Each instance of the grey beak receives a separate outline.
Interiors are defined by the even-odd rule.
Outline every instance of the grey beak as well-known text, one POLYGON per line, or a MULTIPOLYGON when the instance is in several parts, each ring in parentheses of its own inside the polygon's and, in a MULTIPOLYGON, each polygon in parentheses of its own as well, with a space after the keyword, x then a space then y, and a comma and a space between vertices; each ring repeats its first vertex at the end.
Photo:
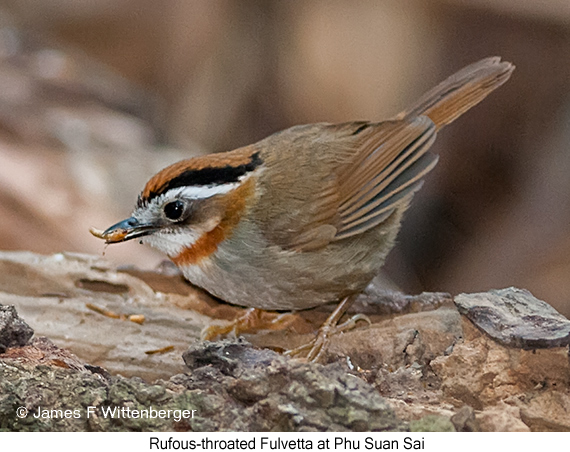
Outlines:
POLYGON ((104 239, 108 243, 117 243, 148 235, 155 231, 157 227, 146 224, 141 224, 135 217, 130 217, 110 227, 100 234, 99 237, 104 239))

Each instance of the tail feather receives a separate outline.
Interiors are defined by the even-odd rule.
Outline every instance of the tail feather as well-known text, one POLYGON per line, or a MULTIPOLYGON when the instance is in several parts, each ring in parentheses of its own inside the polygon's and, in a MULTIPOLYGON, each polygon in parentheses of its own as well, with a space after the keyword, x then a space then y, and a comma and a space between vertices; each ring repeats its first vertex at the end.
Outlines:
POLYGON ((472 107, 480 102, 489 94, 508 80, 515 66, 508 62, 501 62, 499 57, 490 57, 470 65, 451 76, 425 94, 410 108, 398 115, 398 119, 426 115, 435 123, 437 130, 452 122, 472 107))

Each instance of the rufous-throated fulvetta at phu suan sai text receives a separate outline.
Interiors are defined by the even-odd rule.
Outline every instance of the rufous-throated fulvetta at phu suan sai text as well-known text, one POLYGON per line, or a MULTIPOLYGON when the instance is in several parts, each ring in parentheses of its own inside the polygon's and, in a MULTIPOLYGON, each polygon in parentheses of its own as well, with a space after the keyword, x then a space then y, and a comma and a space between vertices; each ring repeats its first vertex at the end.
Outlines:
POLYGON ((438 156, 428 152, 438 131, 478 103, 510 77, 514 66, 495 57, 485 59, 464 68, 421 97, 416 104, 392 119, 381 122, 322 123, 296 126, 274 134, 254 144, 228 152, 193 158, 173 164, 152 177, 143 189, 131 217, 101 232, 92 228, 92 233, 111 244, 136 238, 163 252, 179 267, 186 279, 221 299, 234 304, 268 310, 301 310, 344 299, 363 290, 379 271, 396 238, 403 215, 424 177, 437 164, 438 156))

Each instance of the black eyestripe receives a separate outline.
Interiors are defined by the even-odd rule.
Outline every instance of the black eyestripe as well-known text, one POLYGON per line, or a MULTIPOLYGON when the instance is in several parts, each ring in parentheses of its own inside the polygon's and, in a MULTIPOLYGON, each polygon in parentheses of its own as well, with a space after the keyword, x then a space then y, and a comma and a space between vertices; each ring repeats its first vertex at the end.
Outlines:
POLYGON ((258 153, 256 153, 251 156, 250 162, 236 166, 227 165, 223 167, 211 168, 205 168, 197 170, 189 170, 185 171, 162 186, 157 190, 151 192, 147 198, 143 199, 139 196, 137 204, 139 207, 171 189, 187 186, 210 186, 238 182, 240 177, 260 166, 263 162, 258 153))

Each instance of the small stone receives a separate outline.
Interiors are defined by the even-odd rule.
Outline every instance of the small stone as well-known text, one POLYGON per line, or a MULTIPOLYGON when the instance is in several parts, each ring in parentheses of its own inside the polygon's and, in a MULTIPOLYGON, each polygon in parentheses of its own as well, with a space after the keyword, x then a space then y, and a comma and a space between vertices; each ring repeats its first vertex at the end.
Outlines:
POLYGON ((19 316, 14 306, 4 306, 0 305, 0 353, 4 353, 8 347, 19 347, 27 345, 34 333, 31 327, 24 322, 19 316))
POLYGON ((467 405, 465 405, 457 411, 450 419, 455 428, 459 432, 476 432, 481 430, 477 422, 474 409, 467 405))
POLYGON ((570 321, 563 316, 547 303, 536 298, 527 290, 511 288, 471 294, 460 294, 455 297, 455 303, 459 311, 478 327, 494 339, 507 346, 531 349, 562 347, 570 344, 570 321))

